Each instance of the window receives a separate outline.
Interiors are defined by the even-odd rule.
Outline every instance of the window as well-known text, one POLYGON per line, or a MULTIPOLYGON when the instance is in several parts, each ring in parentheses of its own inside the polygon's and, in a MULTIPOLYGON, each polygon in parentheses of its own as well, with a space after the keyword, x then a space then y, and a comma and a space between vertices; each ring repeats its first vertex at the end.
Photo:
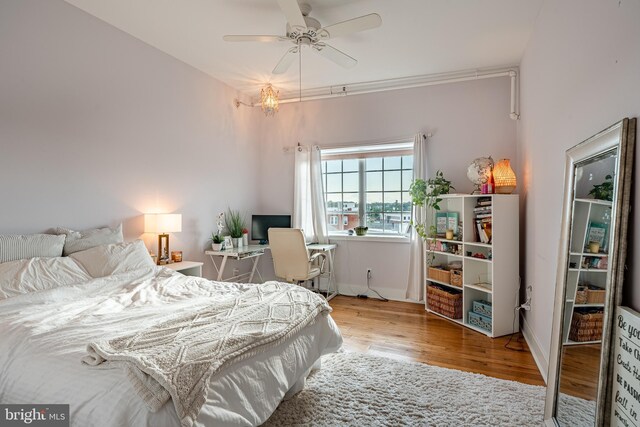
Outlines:
POLYGON ((322 173, 326 202, 328 231, 333 234, 341 234, 359 225, 367 225, 369 234, 402 235, 406 233, 411 216, 411 201, 408 192, 413 176, 413 166, 412 143, 322 150, 322 173), (342 222, 337 221, 337 216, 342 216, 342 222))

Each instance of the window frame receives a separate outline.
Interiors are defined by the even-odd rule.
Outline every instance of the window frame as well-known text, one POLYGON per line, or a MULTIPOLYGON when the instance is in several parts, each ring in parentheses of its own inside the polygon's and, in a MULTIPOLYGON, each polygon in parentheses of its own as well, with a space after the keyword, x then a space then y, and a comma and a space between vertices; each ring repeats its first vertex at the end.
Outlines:
MULTIPOLYGON (((406 213, 411 219, 412 211, 412 205, 408 211, 403 210, 405 203, 410 202, 410 197, 408 193, 408 186, 403 185, 406 171, 411 171, 410 181, 413 181, 413 157, 410 161, 410 165, 405 165, 406 156, 414 156, 413 143, 405 142, 399 150, 398 144, 394 144, 391 150, 386 144, 366 149, 357 146, 342 148, 348 153, 342 154, 329 154, 329 156, 321 155, 321 169, 323 188, 323 195, 326 203, 332 195, 340 195, 340 212, 327 212, 327 226, 332 226, 328 220, 329 215, 341 215, 348 225, 348 215, 344 212, 345 199, 344 194, 357 194, 353 191, 344 191, 344 174, 357 172, 352 170, 344 171, 344 160, 356 159, 358 163, 358 190, 357 195, 358 205, 358 218, 359 224, 365 224, 370 227, 367 209, 367 195, 373 193, 381 193, 381 201, 382 231, 375 231, 369 230, 367 236, 377 237, 395 237, 406 238, 408 234, 410 221, 404 219, 406 213), (400 172, 399 190, 385 190, 385 172, 400 172), (379 172, 381 176, 381 190, 367 190, 367 172, 379 172), (391 193, 400 193, 400 207, 399 211, 386 210, 386 204, 385 195, 391 193), (406 232, 393 232, 385 228, 386 219, 389 214, 399 214, 400 229, 406 232), (340 175, 340 192, 329 192, 327 187, 329 175, 340 175), (367 158, 381 158, 381 169, 367 170, 366 162, 367 158), (400 167, 385 169, 385 159, 393 157, 400 157, 400 167), (328 161, 340 160, 340 171, 329 172, 328 161), (403 200, 406 194, 407 200, 403 200)), ((329 236, 344 236, 348 234, 348 229, 342 230, 329 230, 329 236)), ((330 149, 325 151, 334 151, 330 149)))

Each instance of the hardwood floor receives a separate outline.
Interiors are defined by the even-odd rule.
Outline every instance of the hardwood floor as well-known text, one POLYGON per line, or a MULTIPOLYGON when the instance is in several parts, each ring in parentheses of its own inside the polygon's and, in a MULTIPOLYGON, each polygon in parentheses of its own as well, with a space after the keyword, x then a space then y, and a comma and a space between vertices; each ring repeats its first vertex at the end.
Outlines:
POLYGON ((338 296, 329 301, 333 309, 332 316, 340 328, 344 339, 345 350, 384 356, 398 359, 422 362, 432 365, 478 373, 498 378, 517 381, 534 385, 544 385, 544 381, 524 340, 518 335, 514 335, 509 347, 522 350, 517 351, 504 348, 509 336, 493 339, 426 312, 423 305, 394 301, 384 302, 374 299, 358 299, 354 297, 338 296))

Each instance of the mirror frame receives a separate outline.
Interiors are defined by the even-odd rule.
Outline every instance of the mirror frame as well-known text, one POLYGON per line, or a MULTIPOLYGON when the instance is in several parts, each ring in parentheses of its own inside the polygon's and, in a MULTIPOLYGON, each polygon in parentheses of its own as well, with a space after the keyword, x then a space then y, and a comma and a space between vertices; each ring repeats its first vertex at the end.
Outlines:
POLYGON ((556 287, 553 317, 550 355, 544 417, 545 426, 555 427, 559 425, 556 420, 558 385, 560 374, 564 316, 564 301, 566 297, 566 281, 572 221, 575 177, 574 169, 576 165, 613 149, 618 148, 616 183, 616 199, 612 206, 613 233, 614 238, 609 251, 609 262, 611 266, 611 273, 605 296, 602 343, 596 403, 595 426, 608 425, 611 401, 611 378, 613 366, 612 339, 612 329, 615 307, 621 303, 627 247, 628 216, 630 208, 636 125, 636 119, 626 118, 571 148, 566 151, 562 221, 556 278, 556 287))

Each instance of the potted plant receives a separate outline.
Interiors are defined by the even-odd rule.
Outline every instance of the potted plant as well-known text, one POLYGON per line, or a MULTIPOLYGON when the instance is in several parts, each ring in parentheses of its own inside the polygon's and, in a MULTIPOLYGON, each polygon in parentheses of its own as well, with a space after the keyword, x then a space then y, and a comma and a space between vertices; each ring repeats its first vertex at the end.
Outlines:
POLYGON ((354 230, 357 236, 364 236, 367 234, 368 228, 369 227, 359 225, 359 226, 354 227, 354 230))
MULTIPOLYGON (((442 200, 441 195, 449 194, 450 190, 455 189, 451 184, 451 182, 445 178, 443 172, 439 170, 437 170, 434 178, 430 178, 426 181, 422 179, 415 179, 410 186, 409 191, 412 200, 412 204, 416 207, 426 207, 433 211, 433 218, 435 222, 435 212, 440 210, 439 204, 442 200)), ((411 224, 414 228, 416 232, 422 239, 426 241, 430 238, 436 238, 436 223, 429 225, 427 233, 427 225, 424 223, 414 222, 412 219, 411 224)), ((435 254, 430 252, 431 258, 430 263, 435 259, 435 254)))
POLYGON ((225 224, 228 231, 233 241, 233 246, 237 248, 242 247, 242 243, 243 229, 245 229, 245 225, 243 217, 239 211, 233 211, 229 208, 227 214, 225 217, 225 224))
POLYGON ((242 239, 244 247, 249 245, 249 232, 247 228, 243 228, 242 233, 242 239))
POLYGON ((613 201, 613 191, 614 185, 612 175, 606 175, 605 180, 602 184, 594 185, 592 190, 588 194, 593 196, 596 199, 608 201, 613 201))
POLYGON ((216 224, 217 232, 212 233, 211 238, 210 238, 212 250, 217 251, 221 250, 223 245, 224 239, 222 232, 224 228, 224 212, 222 212, 217 216, 216 224))

